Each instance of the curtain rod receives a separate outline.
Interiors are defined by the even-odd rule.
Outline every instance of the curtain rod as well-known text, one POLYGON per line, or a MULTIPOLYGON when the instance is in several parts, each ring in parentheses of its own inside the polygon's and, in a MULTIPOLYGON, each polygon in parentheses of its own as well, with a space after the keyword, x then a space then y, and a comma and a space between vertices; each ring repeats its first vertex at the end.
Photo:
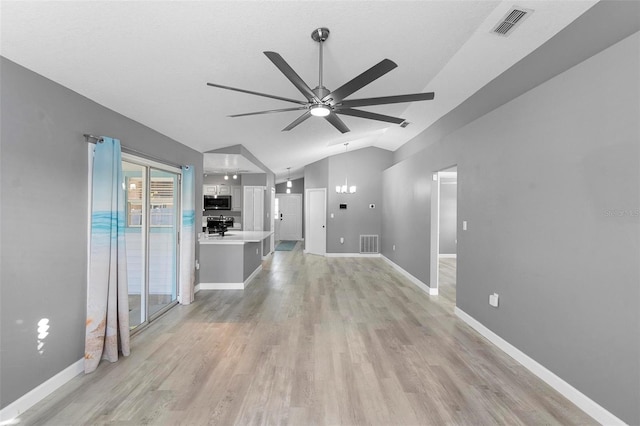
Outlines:
MULTIPOLYGON (((155 157, 140 151, 121 145, 121 150, 126 153, 138 155, 146 159, 159 162, 167 165, 182 169, 186 166, 155 157)), ((90 134, 84 134, 85 141, 89 143, 93 140, 99 143, 103 143, 104 141, 102 137, 95 136, 90 134)))
POLYGON ((85 137, 85 141, 89 143, 91 141, 89 140, 94 140, 98 143, 102 143, 104 141, 102 137, 98 137, 90 134, 84 134, 83 136, 85 137))

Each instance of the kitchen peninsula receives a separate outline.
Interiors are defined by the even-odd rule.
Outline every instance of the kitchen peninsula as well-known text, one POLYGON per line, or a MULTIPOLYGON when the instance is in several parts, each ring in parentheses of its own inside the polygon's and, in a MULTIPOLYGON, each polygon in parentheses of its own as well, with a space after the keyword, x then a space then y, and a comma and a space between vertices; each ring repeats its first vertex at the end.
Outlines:
POLYGON ((262 268, 262 255, 263 241, 274 233, 271 231, 239 231, 231 229, 222 236, 215 234, 201 234, 199 239, 200 251, 199 265, 200 263, 198 290, 205 290, 244 289, 255 275, 259 273, 262 268))

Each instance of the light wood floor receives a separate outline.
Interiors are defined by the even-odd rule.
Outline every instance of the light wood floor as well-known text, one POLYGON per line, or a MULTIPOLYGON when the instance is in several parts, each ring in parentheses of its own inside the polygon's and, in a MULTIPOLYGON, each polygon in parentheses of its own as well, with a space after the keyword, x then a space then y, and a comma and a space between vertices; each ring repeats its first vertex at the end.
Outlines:
POLYGON ((440 296, 427 296, 379 258, 327 258, 302 254, 299 245, 292 252, 276 252, 249 288, 243 291, 200 291, 192 305, 176 307, 133 339, 131 356, 113 364, 103 362, 95 373, 77 377, 19 418, 20 424, 108 424, 131 425, 147 424, 226 425, 270 424, 297 425, 452 425, 548 425, 595 424, 593 420, 454 316, 455 283, 443 282, 440 296))

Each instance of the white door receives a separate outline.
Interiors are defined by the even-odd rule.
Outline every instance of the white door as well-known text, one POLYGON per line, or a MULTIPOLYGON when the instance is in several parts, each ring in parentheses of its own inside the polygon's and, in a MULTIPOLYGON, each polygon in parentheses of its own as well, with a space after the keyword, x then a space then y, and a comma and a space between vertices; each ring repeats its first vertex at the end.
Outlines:
POLYGON ((263 212, 264 214, 264 192, 265 188, 261 186, 246 186, 244 189, 244 197, 242 219, 244 231, 262 231, 264 223, 263 212))
POLYGON ((326 188, 315 188, 313 189, 307 189, 305 193, 306 203, 305 215, 306 219, 305 246, 305 252, 313 254, 326 255, 326 188))
POLYGON ((302 194, 277 194, 279 210, 278 214, 279 230, 278 235, 280 240, 302 240, 302 194))
MULTIPOLYGON (((272 210, 269 215, 270 219, 270 231, 274 231, 276 217, 274 214, 274 210, 273 212, 275 201, 275 187, 272 187, 271 190, 270 206, 272 210)), ((275 235, 271 235, 270 238, 270 253, 273 253, 275 250, 275 235)))
POLYGON ((279 205, 279 199, 277 195, 275 199, 273 212, 272 212, 274 219, 275 217, 274 238, 277 241, 281 240, 280 239, 280 229, 279 210, 280 212, 279 205))

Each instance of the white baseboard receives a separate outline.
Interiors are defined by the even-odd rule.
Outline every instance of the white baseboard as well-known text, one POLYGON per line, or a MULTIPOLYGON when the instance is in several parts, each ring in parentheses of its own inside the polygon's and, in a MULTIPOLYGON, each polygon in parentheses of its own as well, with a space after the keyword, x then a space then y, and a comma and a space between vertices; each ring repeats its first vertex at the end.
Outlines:
POLYGON ((430 295, 438 295, 438 288, 432 288, 430 287, 395 263, 385 256, 383 254, 381 257, 394 268, 401 273, 414 284, 419 288, 426 293, 430 295))
POLYGON ((455 309, 455 314, 470 326, 487 339, 561 394, 598 422, 604 425, 625 425, 625 423, 614 415, 542 365, 537 362, 496 334, 481 323, 456 306, 455 309))
POLYGON ((200 290, 244 290, 244 285, 241 281, 237 283, 199 283, 200 290))
POLYGON ((438 257, 441 258, 457 258, 457 254, 453 253, 455 254, 439 254, 438 257))
POLYGON ((328 257, 345 257, 343 258, 350 257, 381 257, 381 253, 326 253, 325 256, 328 257))
POLYGON ((200 284, 196 284, 198 285, 195 285, 194 290, 194 294, 199 292, 200 290, 200 284))
POLYGON ((230 283, 199 283, 196 287, 197 291, 202 290, 242 290, 246 288, 253 279, 262 269, 262 265, 259 265, 254 271, 244 282, 230 283))
POLYGON ((11 421, 42 400, 53 392, 84 371, 84 357, 63 370, 48 380, 38 386, 7 406, 0 411, 0 424, 12 424, 11 421))

